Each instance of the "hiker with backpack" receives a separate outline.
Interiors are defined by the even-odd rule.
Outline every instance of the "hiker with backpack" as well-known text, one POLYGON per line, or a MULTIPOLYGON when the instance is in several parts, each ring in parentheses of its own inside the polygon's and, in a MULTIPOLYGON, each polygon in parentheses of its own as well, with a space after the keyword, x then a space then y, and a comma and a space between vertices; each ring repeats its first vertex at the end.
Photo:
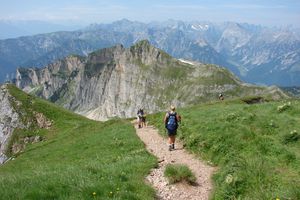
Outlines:
POLYGON ((146 120, 145 114, 143 110, 144 109, 139 109, 137 113, 138 127, 139 128, 141 128, 145 126, 146 124, 145 120, 146 120))
POLYGON ((222 93, 220 93, 219 96, 219 100, 223 101, 224 99, 224 97, 222 93))
POLYGON ((169 140, 168 138, 169 146, 169 151, 171 151, 175 149, 175 140, 177 132, 178 124, 181 120, 180 114, 179 116, 175 111, 175 107, 173 106, 171 106, 169 112, 167 112, 164 118, 165 128, 167 129, 169 140))

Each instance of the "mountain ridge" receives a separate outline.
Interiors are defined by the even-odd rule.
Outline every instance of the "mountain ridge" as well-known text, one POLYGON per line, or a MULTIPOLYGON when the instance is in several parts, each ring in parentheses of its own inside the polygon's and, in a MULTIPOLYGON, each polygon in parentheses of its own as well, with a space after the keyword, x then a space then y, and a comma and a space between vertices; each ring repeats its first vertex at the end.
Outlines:
POLYGON ((143 40, 128 48, 120 45, 95 51, 85 57, 72 55, 49 65, 44 68, 28 69, 17 69, 16 85, 20 88, 27 92, 32 93, 56 103, 66 108, 93 119, 104 120, 113 117, 134 117, 137 109, 142 107, 150 113, 160 111, 165 109, 171 104, 181 107, 187 105, 192 105, 197 103, 217 99, 218 93, 225 93, 227 98, 254 95, 263 95, 272 98, 279 98, 287 96, 277 88, 273 88, 260 87, 246 84, 241 81, 226 69, 211 65, 181 60, 172 57, 165 52, 151 45, 149 41, 143 40))
POLYGON ((182 58, 207 63, 216 64, 228 68, 243 80, 252 83, 267 85, 275 84, 279 86, 291 86, 300 84, 297 78, 300 73, 299 62, 300 64, 300 38, 295 29, 289 28, 270 28, 242 23, 226 22, 227 23, 193 22, 174 21, 145 23, 135 21, 131 21, 123 19, 109 24, 95 24, 78 31, 52 33, 6 40, 0 40, 0 66, 3 70, 0 74, 0 80, 10 79, 14 70, 17 66, 33 66, 40 67, 62 58, 70 54, 86 55, 91 52, 99 49, 112 46, 116 44, 122 44, 126 47, 132 46, 135 42, 146 39, 152 44, 162 49, 177 58, 182 58))

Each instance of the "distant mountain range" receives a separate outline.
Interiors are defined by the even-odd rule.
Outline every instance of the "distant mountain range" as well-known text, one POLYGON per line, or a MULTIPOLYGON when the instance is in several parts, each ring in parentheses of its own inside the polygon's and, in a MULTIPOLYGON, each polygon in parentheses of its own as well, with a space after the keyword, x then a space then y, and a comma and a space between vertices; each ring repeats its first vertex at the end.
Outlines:
POLYGON ((145 40, 137 43, 129 48, 125 48, 120 45, 109 48, 102 49, 91 53, 86 57, 80 56, 70 56, 49 65, 43 68, 19 68, 17 72, 16 85, 23 90, 27 92, 47 99, 59 105, 93 119, 104 120, 113 117, 135 117, 137 109, 142 107, 149 113, 165 110, 171 104, 181 107, 198 104, 207 101, 217 101, 219 93, 224 93, 226 98, 240 97, 258 95, 273 99, 279 99, 287 96, 279 88, 273 87, 260 87, 243 83, 227 69, 209 64, 203 64, 174 58, 163 51, 152 46, 145 40))
POLYGON ((4 40, 0 40, 0 81, 11 78, 17 66, 23 66, 40 67, 71 54, 85 55, 97 49, 108 47, 118 44, 123 44, 126 48, 140 40, 147 39, 153 45, 165 51, 176 58, 181 58, 220 65, 229 69, 244 81, 257 84, 285 86, 300 86, 300 35, 297 30, 290 28, 270 28, 254 25, 229 22, 219 24, 206 22, 186 22, 171 20, 164 22, 143 23, 124 19, 110 24, 94 24, 84 29, 77 31, 50 33, 4 40))
POLYGON ((291 96, 298 98, 300 98, 300 87, 282 87, 279 89, 281 89, 287 93, 291 96))

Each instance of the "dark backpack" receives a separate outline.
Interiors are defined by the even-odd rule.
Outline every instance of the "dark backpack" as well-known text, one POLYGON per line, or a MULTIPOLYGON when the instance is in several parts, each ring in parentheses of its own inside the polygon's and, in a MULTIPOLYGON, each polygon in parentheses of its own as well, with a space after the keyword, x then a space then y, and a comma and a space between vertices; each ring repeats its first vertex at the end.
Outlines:
POLYGON ((168 113, 169 117, 168 115, 167 125, 166 123, 166 128, 169 130, 176 130, 178 127, 177 119, 176 117, 177 113, 176 112, 174 113, 168 113))
POLYGON ((138 116, 139 117, 143 117, 144 113, 143 110, 139 109, 141 110, 138 110, 138 114, 137 112, 138 116))

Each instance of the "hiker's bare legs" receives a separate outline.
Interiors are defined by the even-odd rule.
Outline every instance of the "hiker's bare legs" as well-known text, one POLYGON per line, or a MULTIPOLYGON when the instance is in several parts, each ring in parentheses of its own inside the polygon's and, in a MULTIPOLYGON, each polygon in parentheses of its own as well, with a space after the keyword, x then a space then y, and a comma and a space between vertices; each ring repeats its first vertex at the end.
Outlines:
POLYGON ((140 118, 138 116, 137 122, 138 120, 138 128, 141 128, 142 126, 142 122, 140 118))
POLYGON ((175 135, 171 135, 170 137, 169 135, 169 144, 174 144, 175 142, 175 135))
MULTIPOLYGON (((175 140, 176 136, 174 135, 170 135, 169 138, 169 148, 171 145, 171 149, 175 149, 175 140)), ((170 148, 169 149, 170 151, 170 148)))
POLYGON ((146 118, 145 117, 141 117, 140 121, 141 119, 141 127, 146 127, 146 118))

